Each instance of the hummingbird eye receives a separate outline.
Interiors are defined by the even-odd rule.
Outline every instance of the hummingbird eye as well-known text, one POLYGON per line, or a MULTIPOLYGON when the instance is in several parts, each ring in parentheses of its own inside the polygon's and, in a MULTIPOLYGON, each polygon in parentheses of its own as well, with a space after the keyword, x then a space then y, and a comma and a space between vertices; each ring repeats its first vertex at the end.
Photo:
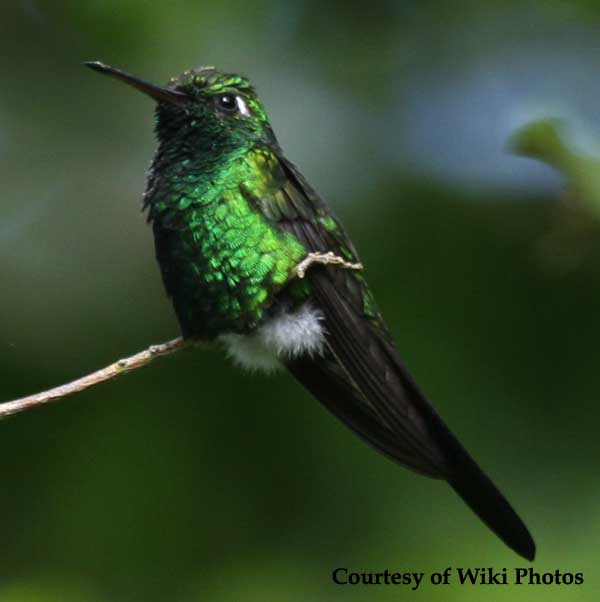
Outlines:
POLYGON ((236 101, 236 97, 231 94, 224 94, 217 96, 217 102, 218 108, 224 112, 228 113, 232 113, 237 112, 238 108, 236 101))
POLYGON ((233 94, 221 94, 216 97, 216 104, 219 111, 226 114, 240 114, 244 116, 249 116, 250 112, 244 100, 241 96, 233 94))

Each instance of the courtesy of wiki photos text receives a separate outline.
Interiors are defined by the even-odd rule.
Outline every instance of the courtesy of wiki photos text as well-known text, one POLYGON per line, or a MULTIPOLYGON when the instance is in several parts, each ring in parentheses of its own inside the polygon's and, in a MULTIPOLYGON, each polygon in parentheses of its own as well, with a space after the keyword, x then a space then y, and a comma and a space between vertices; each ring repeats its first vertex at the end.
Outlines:
POLYGON ((516 585, 525 587, 562 586, 576 588, 585 582, 584 572, 568 570, 538 571, 530 567, 501 568, 487 567, 447 567, 438 571, 427 572, 402 569, 367 570, 340 566, 331 571, 331 581, 339 587, 366 586, 396 586, 415 591, 433 587, 452 585, 475 586, 489 586, 516 585))

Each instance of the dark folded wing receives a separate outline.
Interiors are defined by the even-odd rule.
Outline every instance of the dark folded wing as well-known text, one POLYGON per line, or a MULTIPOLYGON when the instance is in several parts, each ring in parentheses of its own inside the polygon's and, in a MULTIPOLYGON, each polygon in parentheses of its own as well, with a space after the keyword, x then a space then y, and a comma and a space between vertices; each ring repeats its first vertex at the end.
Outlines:
MULTIPOLYGON (((310 268, 306 277, 311 284, 312 302, 323 313, 326 336, 326 352, 323 358, 300 358, 290 362, 288 368, 326 407, 371 445, 396 461, 414 470, 433 477, 444 478, 491 529, 516 551, 527 558, 534 558, 535 545, 525 526, 499 491, 479 468, 441 420, 404 367, 361 273, 339 267, 318 265, 310 268)), ((309 251, 332 252, 352 262, 359 261, 356 252, 340 225, 291 163, 280 157, 282 173, 280 188, 271 197, 260 200, 264 212, 281 228, 292 233, 303 242, 309 251)))

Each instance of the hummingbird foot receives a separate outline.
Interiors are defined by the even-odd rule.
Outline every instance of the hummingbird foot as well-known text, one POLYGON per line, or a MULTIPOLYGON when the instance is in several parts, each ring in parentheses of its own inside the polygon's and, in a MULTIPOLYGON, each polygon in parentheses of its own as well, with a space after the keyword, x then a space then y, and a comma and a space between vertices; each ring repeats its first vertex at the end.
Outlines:
POLYGON ((294 269, 295 275, 302 280, 305 276, 307 271, 313 264, 330 265, 338 265, 345 269, 360 270, 364 269, 362 263, 352 263, 347 261, 331 252, 324 253, 310 252, 294 269))

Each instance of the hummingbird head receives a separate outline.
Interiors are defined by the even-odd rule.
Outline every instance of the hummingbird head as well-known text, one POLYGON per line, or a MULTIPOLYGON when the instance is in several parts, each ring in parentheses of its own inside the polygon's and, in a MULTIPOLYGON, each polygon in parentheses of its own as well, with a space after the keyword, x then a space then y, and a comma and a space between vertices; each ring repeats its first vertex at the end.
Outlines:
POLYGON ((165 87, 155 85, 119 69, 97 62, 89 62, 85 64, 94 70, 111 76, 124 82, 151 97, 157 102, 156 119, 156 131, 161 145, 184 140, 187 147, 209 150, 213 153, 252 146, 257 143, 277 144, 263 106, 248 79, 238 75, 223 73, 210 66, 186 71, 179 76, 171 79, 165 87))

